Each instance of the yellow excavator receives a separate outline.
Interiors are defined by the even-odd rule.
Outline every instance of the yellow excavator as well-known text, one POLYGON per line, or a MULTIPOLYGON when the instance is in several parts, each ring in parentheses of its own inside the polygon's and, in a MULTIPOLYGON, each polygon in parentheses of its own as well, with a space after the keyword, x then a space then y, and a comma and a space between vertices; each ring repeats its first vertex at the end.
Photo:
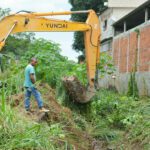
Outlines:
POLYGON ((85 90, 81 90, 77 92, 82 92, 82 98, 81 98, 76 101, 83 103, 89 102, 95 93, 95 79, 98 63, 99 65, 100 57, 100 24, 99 19, 95 12, 92 10, 88 10, 86 11, 73 11, 59 12, 37 13, 25 11, 21 11, 15 14, 10 15, 5 17, 1 20, 0 21, 0 50, 2 50, 3 46, 4 46, 9 35, 21 32, 72 32, 79 31, 84 32, 85 53, 86 57, 87 72, 88 82, 88 86, 85 90), (88 16, 86 22, 76 22, 63 20, 53 19, 49 17, 51 16, 61 15, 82 14, 86 14, 84 13, 88 14, 88 16))

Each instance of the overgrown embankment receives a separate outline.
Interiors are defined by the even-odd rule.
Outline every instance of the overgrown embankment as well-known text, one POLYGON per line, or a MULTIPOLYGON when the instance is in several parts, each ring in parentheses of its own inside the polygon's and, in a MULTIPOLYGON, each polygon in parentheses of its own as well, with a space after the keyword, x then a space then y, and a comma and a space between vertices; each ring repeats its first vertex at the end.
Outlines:
POLYGON ((11 107, 10 109, 7 105, 8 110, 2 113, 1 117, 2 123, 2 129, 4 128, 8 130, 1 130, 1 140, 4 141, 0 144, 0 148, 5 149, 9 147, 12 149, 39 149, 37 150, 46 149, 74 149, 89 150, 110 149, 114 150, 118 149, 141 150, 149 150, 150 133, 149 129, 150 125, 150 116, 149 112, 150 106, 150 99, 148 98, 135 99, 132 97, 122 96, 112 91, 104 90, 100 90, 95 97, 92 102, 83 105, 70 102, 62 104, 68 106, 68 108, 61 105, 56 98, 55 90, 51 88, 48 84, 42 84, 36 85, 41 92, 44 100, 45 106, 51 111, 47 114, 40 114, 37 108, 36 102, 32 98, 32 108, 33 112, 29 114, 26 113, 23 107, 23 100, 24 98, 23 93, 20 93, 11 97, 11 107), (14 141, 17 144, 13 144, 14 141), (48 139, 46 143, 46 139, 48 139))
POLYGON ((85 67, 78 67, 79 65, 75 63, 70 61, 66 58, 60 55, 60 49, 58 45, 54 43, 41 39, 32 41, 30 44, 30 49, 31 51, 27 51, 19 62, 11 64, 0 77, 1 81, 0 95, 1 101, 1 132, 0 137, 1 141, 0 145, 0 149, 39 149, 37 150, 62 149, 91 149, 91 143, 93 138, 88 135, 78 127, 74 121, 72 113, 69 109, 61 106, 57 101, 53 90, 49 86, 50 84, 52 88, 60 89, 61 85, 61 79, 64 75, 71 74, 76 70, 78 70, 75 73, 79 76, 83 76, 87 74, 85 73, 82 74, 81 70, 85 70, 85 67), (22 90, 24 69, 27 64, 29 59, 34 56, 37 57, 39 66, 36 68, 37 78, 41 80, 39 83, 47 82, 49 84, 44 84, 40 86, 37 85, 42 94, 44 100, 44 104, 50 109, 50 113, 46 115, 40 114, 35 108, 32 114, 27 115, 23 107, 23 100, 24 98, 22 90))
POLYGON ((119 95, 117 92, 101 89, 96 95, 90 103, 82 105, 81 104, 73 103, 66 99, 64 105, 70 108, 74 112, 82 116, 77 122, 79 126, 95 139, 101 143, 105 141, 103 145, 105 147, 98 147, 102 149, 108 148, 114 150, 118 149, 137 150, 148 150, 150 147, 150 119, 150 98, 146 97, 140 98, 123 95, 119 95))
MULTIPOLYGON (((14 116, 17 112, 16 118, 17 120, 21 117, 22 122, 25 122, 25 126, 27 125, 26 122, 27 122, 31 125, 31 129, 34 124, 40 126, 38 130, 36 127, 30 132, 37 132, 37 136, 39 136, 39 139, 35 140, 32 136, 32 134, 29 138, 28 136, 29 140, 33 140, 31 143, 27 141, 23 144, 25 145, 20 144, 16 145, 16 149, 25 149, 29 146, 30 149, 44 149, 42 150, 49 149, 61 149, 80 149, 82 150, 93 149, 92 147, 93 137, 89 135, 84 131, 82 131, 82 129, 78 127, 74 120, 73 113, 69 108, 64 107, 57 102, 55 95, 55 90, 51 88, 48 84, 43 83, 36 86, 41 91, 44 102, 45 107, 49 109, 51 111, 48 113, 40 113, 37 107, 36 103, 34 99, 32 99, 32 112, 30 113, 25 112, 24 107, 24 95, 23 93, 19 93, 15 95, 12 96, 11 99, 10 103, 14 112, 14 116), (47 137, 48 142, 46 143, 42 143, 42 139, 46 140, 47 137), (46 130, 42 127, 49 128, 49 132, 48 130, 45 134, 46 130), (36 145, 36 142, 39 142, 39 145, 36 145), (49 147, 47 144, 49 141, 49 147)), ((24 136, 18 140, 20 140, 24 143, 24 136)), ((9 140, 11 141, 13 140, 12 136, 9 140)), ((25 133, 21 133, 16 132, 19 134, 27 134, 25 133)), ((18 130, 23 130, 24 126, 23 127, 18 130)), ((5 143, 3 146, 6 147, 5 143)), ((29 131, 24 131, 27 132, 29 131)))
MULTIPOLYGON (((1 101, 0 105, 1 109, 0 116, 0 120, 1 124, 0 129, 0 149, 5 150, 23 149, 42 150, 68 150, 66 149, 89 150, 110 149, 114 150, 118 149, 137 150, 148 150, 150 147, 150 116, 150 98, 138 98, 130 96, 131 97, 120 95, 112 91, 102 90, 98 91, 96 95, 90 103, 84 104, 78 104, 70 100, 62 85, 61 78, 66 75, 70 76, 71 75, 77 76, 83 85, 86 85, 87 81, 86 76, 86 68, 84 64, 82 65, 77 64, 60 55, 59 45, 41 39, 33 41, 29 48, 33 51, 27 51, 19 62, 10 65, 4 73, 0 75, 0 78, 2 82, 0 89, 0 97, 1 101), (37 57, 39 61, 39 65, 36 69, 38 81, 36 85, 41 92, 44 101, 45 107, 49 108, 50 112, 47 114, 40 114, 37 109, 36 103, 32 100, 33 113, 29 114, 24 111, 23 104, 24 95, 22 90, 23 80, 23 70, 26 65, 29 58, 34 56, 37 57)), ((102 55, 105 58, 101 58, 102 66, 100 66, 102 72, 105 74, 106 72, 105 68, 111 67, 113 65, 105 60, 108 60, 102 55)), ((111 73, 113 69, 107 69, 107 73, 111 73)))

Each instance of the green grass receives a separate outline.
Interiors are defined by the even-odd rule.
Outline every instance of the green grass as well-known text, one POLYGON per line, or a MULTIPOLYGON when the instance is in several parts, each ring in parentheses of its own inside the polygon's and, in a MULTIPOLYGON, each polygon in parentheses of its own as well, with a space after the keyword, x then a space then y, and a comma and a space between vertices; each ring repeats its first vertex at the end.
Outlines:
MULTIPOLYGON (((69 61, 64 57, 60 55, 59 45, 50 43, 41 39, 33 42, 31 46, 32 51, 28 51, 24 56, 19 64, 13 64, 2 74, 0 74, 0 79, 3 83, 7 83, 7 86, 0 89, 0 109, 1 107, 0 116, 0 150, 28 149, 39 150, 67 150, 68 148, 73 149, 73 145, 77 144, 86 150, 87 150, 87 142, 88 136, 99 141, 105 141, 108 147, 115 149, 126 149, 130 150, 138 148, 136 146, 142 149, 146 150, 150 149, 150 102, 150 98, 139 98, 129 97, 125 95, 120 95, 112 91, 104 90, 99 91, 90 103, 82 105, 70 102, 60 81, 63 75, 76 75, 83 84, 87 84, 85 64, 81 66, 73 62, 69 61), (56 89, 58 100, 63 105, 70 107, 73 114, 72 123, 76 130, 81 137, 67 130, 65 123, 69 121, 61 116, 63 121, 43 123, 37 123, 19 115, 19 112, 16 112, 7 104, 6 99, 12 95, 21 92, 21 88, 23 84, 23 73, 22 71, 27 64, 27 60, 35 55, 35 53, 39 61, 39 65, 36 69, 37 74, 37 78, 47 83, 56 89), (83 138, 84 133, 87 133, 87 138, 83 138)), ((101 71, 106 62, 100 61, 102 62, 101 71)), ((104 75, 108 71, 103 70, 104 75)), ((106 60, 104 56, 104 60, 106 60)))
MULTIPOLYGON (((89 136, 98 140, 99 141, 105 141, 108 145, 106 146, 116 149, 135 149, 137 145, 142 149, 147 150, 150 148, 150 109, 150 98, 136 98, 120 95, 112 91, 104 90, 100 90, 92 101, 88 104, 79 106, 80 105, 71 104, 71 108, 73 115, 73 125, 81 135, 83 131, 89 136)), ((73 149, 72 141, 77 142, 77 137, 67 130, 66 129, 65 122, 67 122, 66 115, 62 122, 39 123, 29 120, 23 116, 14 111, 6 102, 7 93, 12 94, 8 90, 12 91, 12 88, 1 88, 1 107, 2 111, 0 113, 0 149, 4 150, 25 149, 46 150, 51 149, 58 150, 56 149, 64 150, 70 147, 73 149)), ((79 141, 85 140, 80 137, 79 141)), ((19 82, 17 86, 20 86, 19 82)), ((81 145, 83 144, 81 141, 81 145)))
POLYGON ((141 149, 145 149, 146 150, 150 149, 150 98, 147 97, 143 98, 139 98, 129 97, 122 95, 120 95, 112 91, 104 90, 100 90, 97 94, 94 101, 91 104, 91 121, 95 127, 95 134, 94 136, 99 139, 106 139, 107 142, 116 149, 134 149, 138 145, 141 149))
POLYGON ((0 149, 3 150, 19 150, 23 149, 30 150, 28 149, 41 150, 63 150, 67 149, 66 145, 72 146, 68 143, 67 145, 67 140, 65 140, 65 138, 67 134, 63 128, 63 124, 59 123, 51 123, 51 126, 46 123, 39 123, 29 120, 23 116, 21 116, 11 108, 7 106, 6 107, 6 111, 0 113, 0 149))

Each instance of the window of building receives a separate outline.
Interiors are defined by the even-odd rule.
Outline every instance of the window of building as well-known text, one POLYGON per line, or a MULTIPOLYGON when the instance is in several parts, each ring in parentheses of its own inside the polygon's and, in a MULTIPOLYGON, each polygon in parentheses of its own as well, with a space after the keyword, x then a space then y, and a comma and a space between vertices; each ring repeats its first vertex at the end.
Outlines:
POLYGON ((107 29, 108 21, 106 20, 105 19, 103 27, 104 31, 108 30, 107 29))

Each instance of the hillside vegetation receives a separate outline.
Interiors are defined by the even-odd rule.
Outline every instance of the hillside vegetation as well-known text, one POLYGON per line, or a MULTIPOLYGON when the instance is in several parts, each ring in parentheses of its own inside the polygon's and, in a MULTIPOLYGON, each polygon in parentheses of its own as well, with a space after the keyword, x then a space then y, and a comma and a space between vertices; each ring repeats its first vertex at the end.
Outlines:
MULTIPOLYGON (((10 64, 5 57, 4 72, 0 74, 0 78, 1 82, 0 87, 0 98, 1 102, 0 105, 1 109, 0 114, 0 149, 5 150, 19 150, 23 149, 30 150, 75 150, 73 149, 82 150, 89 150, 110 149, 114 150, 118 149, 137 150, 146 150, 150 149, 150 98, 141 98, 123 95, 119 95, 117 92, 104 89, 100 89, 90 103, 86 104, 78 104, 71 101, 66 93, 62 84, 61 79, 64 76, 76 75, 82 84, 86 85, 87 81, 86 76, 86 68, 85 64, 81 65, 69 60, 65 57, 60 55, 60 49, 58 44, 42 39, 34 39, 29 45, 27 50, 16 63, 15 56, 10 54, 12 59, 10 64), (26 113, 23 107, 24 93, 22 88, 24 77, 24 67, 28 64, 28 60, 33 56, 38 58, 38 65, 36 69, 38 82, 35 84, 42 94, 46 108, 50 109, 49 114, 40 114, 37 109, 36 103, 32 99, 32 105, 33 113, 26 113)), ((113 71, 111 59, 104 53, 101 60, 102 63, 100 67, 102 72, 101 77, 113 71)))

